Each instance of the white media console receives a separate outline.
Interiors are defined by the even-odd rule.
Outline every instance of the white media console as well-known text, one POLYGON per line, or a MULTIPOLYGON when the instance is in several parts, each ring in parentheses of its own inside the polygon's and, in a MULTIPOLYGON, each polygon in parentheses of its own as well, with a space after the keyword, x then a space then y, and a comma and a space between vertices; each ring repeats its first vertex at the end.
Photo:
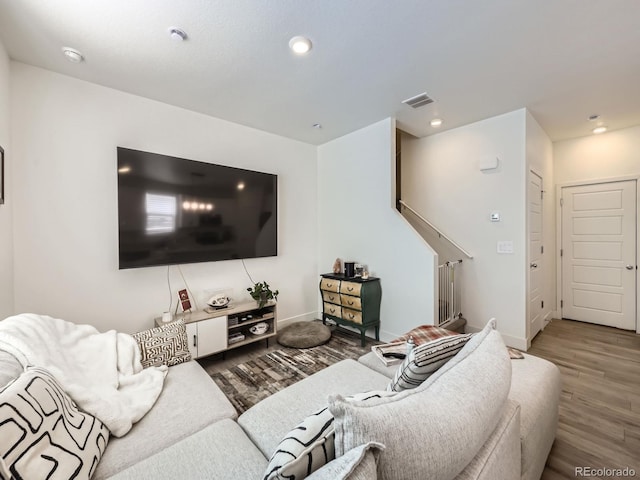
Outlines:
MULTIPOLYGON (((267 344, 269 339, 277 334, 277 311, 276 302, 272 301, 267 302, 261 309, 255 301, 241 303, 233 303, 224 308, 216 309, 212 308, 175 315, 173 321, 181 319, 185 322, 190 352, 195 359, 236 348, 258 341, 266 340, 267 344), (269 326, 265 333, 258 335, 251 333, 251 327, 263 321, 269 326)), ((162 318, 155 318, 155 324, 159 326, 163 324, 162 318)))

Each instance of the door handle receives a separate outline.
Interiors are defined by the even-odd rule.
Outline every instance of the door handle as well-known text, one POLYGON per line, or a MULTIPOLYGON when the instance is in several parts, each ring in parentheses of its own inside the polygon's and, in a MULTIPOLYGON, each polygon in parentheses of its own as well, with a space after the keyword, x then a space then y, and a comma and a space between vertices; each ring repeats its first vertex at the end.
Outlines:
POLYGON ((630 265, 626 265, 626 269, 629 270, 633 270, 634 268, 634 266, 630 265))
POLYGON ((535 263, 531 263, 530 266, 532 268, 536 268, 539 266, 535 263))

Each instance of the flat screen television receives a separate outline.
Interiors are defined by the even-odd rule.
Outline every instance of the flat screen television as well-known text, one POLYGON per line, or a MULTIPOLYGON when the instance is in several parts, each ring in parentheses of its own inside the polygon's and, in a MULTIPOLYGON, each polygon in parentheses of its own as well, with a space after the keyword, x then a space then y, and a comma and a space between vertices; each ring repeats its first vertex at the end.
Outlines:
POLYGON ((125 269, 141 267, 273 256, 277 256, 277 175, 117 147, 118 179, 119 267, 125 269))

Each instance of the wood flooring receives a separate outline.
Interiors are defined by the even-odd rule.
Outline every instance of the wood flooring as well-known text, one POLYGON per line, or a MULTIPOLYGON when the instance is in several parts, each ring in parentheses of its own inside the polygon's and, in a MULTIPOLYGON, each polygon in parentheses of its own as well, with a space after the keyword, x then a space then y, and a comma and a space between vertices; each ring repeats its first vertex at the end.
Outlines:
POLYGON ((555 440, 541 480, 588 478, 595 479, 624 478, 612 471, 600 476, 588 476, 576 474, 576 467, 587 467, 595 470, 628 468, 636 470, 634 478, 640 478, 640 335, 623 330, 568 320, 553 320, 533 341, 529 353, 546 359, 554 363, 560 368, 563 384, 559 413, 559 425, 555 440))

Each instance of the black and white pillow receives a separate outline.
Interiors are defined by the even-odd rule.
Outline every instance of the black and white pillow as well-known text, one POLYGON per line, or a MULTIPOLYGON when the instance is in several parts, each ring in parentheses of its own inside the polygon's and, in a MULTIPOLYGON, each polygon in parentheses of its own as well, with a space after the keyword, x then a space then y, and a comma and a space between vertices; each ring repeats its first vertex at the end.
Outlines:
POLYGON ((152 366, 166 365, 171 366, 190 361, 192 357, 189 351, 185 325, 182 319, 180 320, 133 334, 132 336, 137 342, 141 352, 141 363, 144 368, 152 366))
POLYGON ((380 455, 385 448, 384 445, 377 442, 369 442, 369 443, 361 445, 350 450, 340 457, 335 459, 316 471, 307 478, 309 480, 377 480, 378 463, 380 455))
POLYGON ((404 360, 396 372, 393 379, 387 387, 388 391, 398 392, 404 390, 416 388, 421 384, 431 375, 457 354, 469 340, 473 334, 463 334, 443 337, 420 345, 414 348, 404 360))
MULTIPOLYGON (((334 441, 335 437, 334 428, 334 418, 330 411, 325 407, 306 418, 285 436, 271 457, 264 476, 262 480, 298 480, 303 479, 333 460, 335 456, 334 441)), ((365 392, 346 397, 346 399, 356 401, 365 401, 394 395, 394 393, 384 392, 365 392)))
POLYGON ((52 375, 44 369, 36 367, 29 367, 21 376, 0 391, 0 480, 17 479, 72 478, 79 480, 91 478, 108 444, 109 432, 105 425, 94 417, 80 410, 73 401, 63 390, 52 375))

